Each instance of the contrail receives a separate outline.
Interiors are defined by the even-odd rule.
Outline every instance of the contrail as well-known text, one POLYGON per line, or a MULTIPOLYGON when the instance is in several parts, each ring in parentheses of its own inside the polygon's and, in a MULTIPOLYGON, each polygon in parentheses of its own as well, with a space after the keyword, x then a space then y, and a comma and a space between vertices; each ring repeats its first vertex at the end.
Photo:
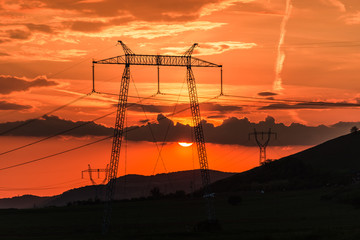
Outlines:
POLYGON ((275 79, 273 85, 273 90, 275 91, 279 91, 283 89, 282 84, 281 73, 283 68, 283 64, 285 59, 285 53, 282 49, 286 32, 286 25, 290 16, 292 9, 292 7, 291 0, 286 0, 286 7, 285 14, 282 20, 280 30, 280 37, 277 48, 277 58, 275 68, 275 79))

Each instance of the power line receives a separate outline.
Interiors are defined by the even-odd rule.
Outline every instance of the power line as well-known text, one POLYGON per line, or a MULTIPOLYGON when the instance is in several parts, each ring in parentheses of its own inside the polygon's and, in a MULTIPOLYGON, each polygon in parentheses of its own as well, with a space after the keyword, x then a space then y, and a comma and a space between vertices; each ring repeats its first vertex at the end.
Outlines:
MULTIPOLYGON (((38 158, 32 160, 17 164, 11 165, 7 167, 0 168, 0 172, 1 171, 17 167, 25 165, 43 160, 60 155, 86 147, 100 142, 104 141, 113 137, 112 135, 111 135, 86 144, 85 144, 72 148, 42 157, 38 158)), ((189 107, 185 108, 187 109, 183 109, 178 111, 174 113, 169 114, 165 116, 159 117, 158 120, 161 120, 167 118, 168 116, 172 116, 187 110, 191 108, 189 107)), ((127 129, 124 131, 125 133, 133 131, 139 128, 140 127, 134 127, 136 128, 131 128, 127 129)), ((218 97, 217 95, 216 97, 209 98, 208 101, 210 101, 218 97)))
POLYGON ((104 141, 111 138, 113 136, 107 136, 107 137, 91 142, 77 147, 68 149, 60 152, 42 157, 32 160, 17 164, 12 165, 7 167, 1 168, 0 167, 0 171, 9 169, 25 165, 43 160, 49 158, 64 154, 65 153, 80 149, 97 143, 104 141))
POLYGON ((88 93, 86 94, 85 94, 76 99, 69 102, 46 113, 33 119, 28 120, 21 124, 9 129, 4 131, 0 133, 0 136, 4 135, 17 129, 25 126, 47 115, 49 115, 66 107, 88 96, 92 94, 93 93, 88 93))
MULTIPOLYGON (((64 134, 72 131, 78 128, 85 126, 103 118, 107 117, 115 113, 117 111, 113 111, 111 112, 96 118, 90 121, 88 121, 76 126, 59 132, 49 136, 33 142, 23 145, 19 147, 14 148, 10 150, 5 151, 0 153, 0 156, 3 155, 19 150, 36 144, 64 134)), ((147 98, 142 98, 141 100, 136 103, 130 104, 129 105, 129 106, 137 104, 147 98)))

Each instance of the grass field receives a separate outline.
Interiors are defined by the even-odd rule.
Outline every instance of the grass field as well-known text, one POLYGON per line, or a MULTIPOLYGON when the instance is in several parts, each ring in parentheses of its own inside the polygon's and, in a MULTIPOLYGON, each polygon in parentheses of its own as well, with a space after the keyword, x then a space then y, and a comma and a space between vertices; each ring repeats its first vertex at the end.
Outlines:
POLYGON ((349 204, 339 203, 335 200, 323 200, 325 195, 334 192, 334 188, 312 190, 279 192, 250 192, 222 194, 217 196, 215 200, 215 210, 222 229, 218 231, 208 232, 195 231, 193 226, 206 219, 206 214, 204 200, 200 198, 166 199, 119 202, 114 203, 113 208, 112 227, 110 233, 105 237, 101 235, 101 229, 103 210, 103 204, 75 205, 64 207, 19 210, 13 209, 0 210, 0 239, 8 240, 21 239, 67 239, 71 240, 94 239, 232 239, 270 240, 274 239, 287 240, 313 239, 340 240, 360 239, 360 210, 349 204), (228 203, 229 195, 240 195, 242 199, 241 204, 235 206, 228 203))

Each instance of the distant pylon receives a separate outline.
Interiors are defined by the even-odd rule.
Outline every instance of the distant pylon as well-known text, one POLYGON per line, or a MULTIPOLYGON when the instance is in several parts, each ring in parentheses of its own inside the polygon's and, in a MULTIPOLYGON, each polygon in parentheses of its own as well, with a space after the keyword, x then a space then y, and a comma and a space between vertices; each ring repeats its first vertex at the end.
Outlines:
POLYGON ((268 132, 260 131, 262 132, 257 132, 255 128, 253 133, 249 133, 249 141, 252 134, 253 136, 254 134, 256 142, 258 145, 260 150, 260 154, 259 163, 261 166, 266 160, 266 148, 268 145, 272 134, 273 135, 275 136, 275 139, 277 139, 277 133, 273 132, 271 132, 271 128, 270 127, 268 132), (259 139, 259 135, 261 135, 261 139, 259 139), (264 136, 265 134, 266 138, 264 140, 264 136))
POLYGON ((88 169, 82 171, 81 176, 82 174, 82 178, 84 178, 84 173, 87 172, 88 172, 90 181, 91 181, 93 185, 97 185, 97 184, 94 180, 92 174, 93 173, 97 173, 99 179, 100 177, 100 172, 105 172, 105 176, 103 181, 99 184, 103 184, 107 181, 108 175, 108 164, 105 169, 92 169, 89 163, 88 165, 88 169))

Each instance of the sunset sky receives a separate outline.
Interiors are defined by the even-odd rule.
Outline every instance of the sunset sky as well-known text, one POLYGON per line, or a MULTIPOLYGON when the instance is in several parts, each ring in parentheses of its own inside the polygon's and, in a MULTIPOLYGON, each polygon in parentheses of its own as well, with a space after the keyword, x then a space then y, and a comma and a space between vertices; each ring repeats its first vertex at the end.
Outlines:
MULTIPOLYGON (((199 44, 193 55, 204 60, 223 65, 224 96, 220 96, 220 70, 216 68, 193 69, 197 84, 202 117, 208 124, 208 151, 210 168, 225 171, 242 171, 258 165, 258 149, 245 142, 254 126, 261 131, 273 126, 278 131, 282 131, 284 137, 275 142, 274 152, 269 151, 269 157, 278 158, 348 132, 349 126, 358 124, 360 116, 360 67, 360 2, 355 0, 133 0, 0 0, 0 121, 1 133, 12 127, 11 123, 39 117, 47 113, 54 117, 43 119, 36 125, 27 124, 27 130, 5 133, 0 138, 2 152, 30 143, 68 128, 76 121, 94 121, 105 128, 96 133, 66 134, 8 154, 0 154, 0 168, 42 157, 87 143, 107 135, 114 123, 114 113, 123 69, 123 65, 95 65, 96 93, 86 96, 92 89, 92 59, 99 60, 124 54, 117 41, 121 40, 135 53, 181 55, 195 42, 199 44), (238 136, 245 141, 241 143, 232 135, 219 136, 221 129, 229 129, 233 123, 239 130, 238 136), (60 128, 52 132, 40 123, 57 123, 60 128), (82 96, 80 100, 56 111, 52 111, 82 96), (302 126, 314 135, 303 134, 302 126), (299 142, 291 140, 296 138, 300 133, 299 142), (355 122, 344 125, 337 122, 355 122), (220 151, 224 157, 219 159, 220 151)), ((111 139, 83 149, 35 163, 0 171, 0 198, 28 193, 42 195, 59 193, 69 188, 90 184, 89 179, 80 179, 81 173, 89 162, 95 168, 104 168, 110 159, 111 139)), ((157 67, 131 67, 130 102, 126 126, 142 126, 147 122, 163 131, 157 115, 162 114, 174 124, 191 124, 191 115, 188 106, 185 68, 160 67, 160 87, 163 94, 146 99, 157 92, 157 67)), ((158 139, 158 146, 134 131, 135 136, 128 141, 127 170, 119 169, 119 176, 127 173, 150 174, 161 172, 198 168, 192 159, 192 147, 184 148, 176 144, 178 135, 164 146, 162 157, 167 164, 166 168, 160 163, 154 165, 163 138, 158 139)), ((191 141, 190 131, 187 140, 191 141)))

